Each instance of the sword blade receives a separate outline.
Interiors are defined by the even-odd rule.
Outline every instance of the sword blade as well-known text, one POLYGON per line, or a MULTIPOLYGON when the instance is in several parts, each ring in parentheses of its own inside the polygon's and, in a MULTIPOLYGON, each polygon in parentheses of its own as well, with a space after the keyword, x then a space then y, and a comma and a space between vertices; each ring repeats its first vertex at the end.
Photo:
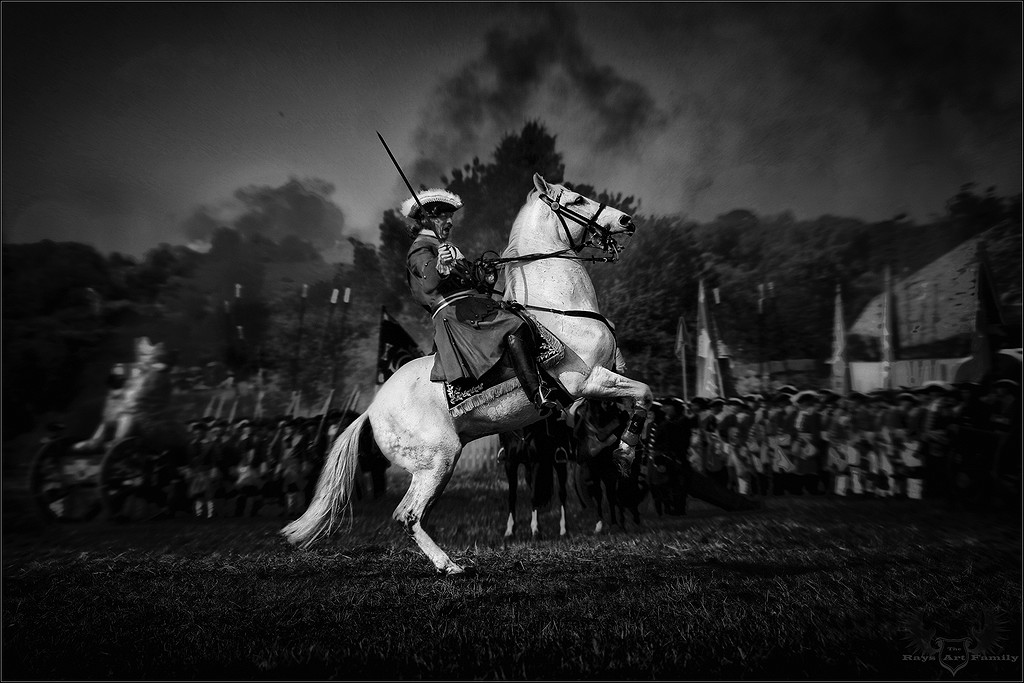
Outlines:
POLYGON ((381 134, 376 130, 379 139, 387 152, 389 156, 416 202, 423 211, 423 206, 420 202, 416 193, 400 166, 392 152, 381 134))

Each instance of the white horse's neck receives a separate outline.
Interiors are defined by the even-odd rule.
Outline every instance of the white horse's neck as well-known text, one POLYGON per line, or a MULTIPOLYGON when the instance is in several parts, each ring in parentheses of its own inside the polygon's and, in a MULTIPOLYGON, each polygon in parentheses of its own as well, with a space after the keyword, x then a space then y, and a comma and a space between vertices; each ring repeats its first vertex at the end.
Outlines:
MULTIPOLYGON (((599 311, 597 295, 589 275, 581 262, 564 258, 547 258, 534 261, 513 262, 506 266, 505 300, 514 300, 522 304, 567 310, 599 311)), ((502 256, 511 257, 557 252, 567 249, 564 230, 547 206, 534 197, 518 215, 511 231, 509 245, 502 256)), ((570 251, 567 256, 575 255, 570 251)))

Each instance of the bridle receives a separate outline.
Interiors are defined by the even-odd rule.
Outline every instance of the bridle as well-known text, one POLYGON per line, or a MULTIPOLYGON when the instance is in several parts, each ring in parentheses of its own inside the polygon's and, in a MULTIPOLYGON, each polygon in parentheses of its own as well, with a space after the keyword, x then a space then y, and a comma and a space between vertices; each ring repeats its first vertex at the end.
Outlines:
POLYGON ((551 252, 520 255, 513 257, 481 258, 480 263, 491 267, 516 262, 528 262, 552 258, 559 258, 584 262, 605 263, 615 263, 624 247, 616 242, 615 237, 623 234, 630 238, 634 233, 636 228, 631 221, 620 230, 614 230, 597 223, 597 219, 608 205, 601 202, 596 212, 591 216, 585 216, 566 206, 560 204, 561 194, 554 198, 540 191, 537 197, 547 205, 559 221, 569 245, 568 248, 551 252), (578 244, 574 239, 566 218, 586 228, 578 244), (601 257, 582 257, 577 255, 586 247, 596 248, 609 255, 601 257))
POLYGON ((583 216, 567 206, 562 206, 558 200, 562 197, 552 198, 545 193, 539 193, 539 199, 547 205, 558 219, 573 252, 577 253, 587 246, 595 247, 612 254, 612 261, 616 260, 622 248, 614 240, 614 235, 625 234, 630 238, 635 231, 635 227, 631 221, 621 230, 612 230, 597 223, 597 218, 608 205, 601 202, 597 211, 590 217, 583 216), (587 229, 580 243, 576 244, 566 221, 566 217, 587 229))
MULTIPOLYGON (((597 219, 608 204, 600 203, 596 212, 591 216, 585 216, 566 206, 560 204, 561 194, 554 198, 543 192, 539 192, 537 197, 548 206, 559 221, 569 244, 568 248, 552 252, 521 255, 510 257, 486 258, 482 255, 477 262, 482 268, 491 271, 496 270, 496 266, 516 262, 530 262, 553 258, 559 258, 583 262, 604 263, 615 263, 619 258, 619 254, 625 249, 616 242, 615 236, 624 234, 628 237, 632 236, 636 229, 631 220, 619 230, 614 230, 597 223, 597 219), (584 227, 585 231, 579 243, 574 240, 566 218, 584 227), (601 257, 586 257, 578 256, 579 252, 586 247, 594 247, 610 255, 601 257)), ((615 325, 601 314, 591 311, 560 310, 526 304, 525 308, 575 317, 584 317, 598 320, 607 326, 614 336, 615 332, 615 325)))

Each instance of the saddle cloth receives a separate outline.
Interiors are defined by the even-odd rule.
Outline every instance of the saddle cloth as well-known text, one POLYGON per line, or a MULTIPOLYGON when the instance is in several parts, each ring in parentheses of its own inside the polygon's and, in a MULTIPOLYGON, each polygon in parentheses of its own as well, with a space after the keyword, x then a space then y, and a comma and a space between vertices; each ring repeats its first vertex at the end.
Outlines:
MULTIPOLYGON (((454 417, 459 417, 482 405, 514 391, 520 386, 513 367, 507 357, 503 355, 502 360, 486 373, 478 379, 463 379, 452 382, 444 381, 444 387, 449 412, 454 417)), ((544 371, 551 368, 563 359, 565 350, 563 343, 530 313, 521 307, 517 307, 513 310, 527 321, 533 330, 535 342, 537 346, 536 357, 540 369, 543 383, 552 381, 544 371)))

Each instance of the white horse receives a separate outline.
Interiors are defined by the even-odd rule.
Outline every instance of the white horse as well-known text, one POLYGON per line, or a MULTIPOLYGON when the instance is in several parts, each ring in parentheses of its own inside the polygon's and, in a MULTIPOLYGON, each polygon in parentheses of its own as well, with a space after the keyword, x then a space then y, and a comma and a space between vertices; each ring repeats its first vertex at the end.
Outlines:
MULTIPOLYGON (((371 447, 371 438, 390 461, 412 473, 411 485, 393 515, 442 574, 458 574, 465 572, 427 535, 423 525, 452 475, 464 445, 480 437, 523 427, 542 418, 516 380, 502 384, 508 388, 457 418, 449 412, 443 383, 429 380, 434 357, 425 356, 403 365, 381 388, 367 410, 337 438, 325 462, 314 497, 305 513, 281 531, 291 543, 306 546, 331 533, 349 510, 359 451, 371 447)), ((638 432, 654 397, 647 385, 617 373, 625 370, 611 324, 599 314, 597 296, 590 277, 577 254, 584 246, 597 246, 615 254, 620 247, 614 238, 634 231, 631 217, 534 174, 534 187, 514 222, 504 256, 506 284, 504 299, 525 305, 547 329, 560 339, 565 348, 563 359, 547 370, 572 398, 631 398, 634 406, 632 433, 638 432)), ((620 446, 620 459, 631 462, 634 441, 624 436, 620 446)))

